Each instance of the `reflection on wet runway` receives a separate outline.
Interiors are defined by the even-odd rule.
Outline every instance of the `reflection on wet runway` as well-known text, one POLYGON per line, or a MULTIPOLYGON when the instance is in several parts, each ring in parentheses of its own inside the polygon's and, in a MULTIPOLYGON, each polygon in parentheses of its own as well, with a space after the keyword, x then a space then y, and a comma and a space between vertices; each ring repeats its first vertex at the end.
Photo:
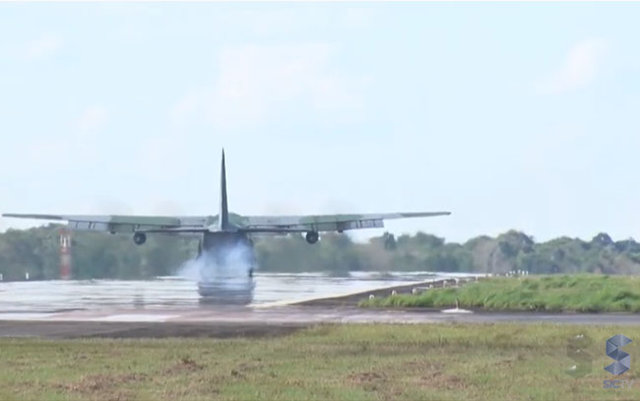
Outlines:
POLYGON ((248 305, 252 303, 255 289, 255 281, 252 275, 242 277, 232 277, 202 282, 197 282, 198 291, 201 305, 248 305))
POLYGON ((413 273, 399 272, 380 274, 365 272, 353 272, 349 277, 333 277, 319 273, 284 274, 258 273, 251 278, 246 277, 233 282, 219 283, 210 283, 199 290, 209 296, 204 299, 198 293, 198 282, 174 277, 168 277, 147 281, 116 281, 108 280, 60 281, 0 282, 0 314, 12 313, 48 313, 69 310, 98 310, 107 308, 146 309, 179 309, 199 307, 203 304, 235 305, 248 303, 252 306, 291 302, 308 299, 342 295, 385 287, 448 277, 453 275, 444 273, 418 272, 413 273))

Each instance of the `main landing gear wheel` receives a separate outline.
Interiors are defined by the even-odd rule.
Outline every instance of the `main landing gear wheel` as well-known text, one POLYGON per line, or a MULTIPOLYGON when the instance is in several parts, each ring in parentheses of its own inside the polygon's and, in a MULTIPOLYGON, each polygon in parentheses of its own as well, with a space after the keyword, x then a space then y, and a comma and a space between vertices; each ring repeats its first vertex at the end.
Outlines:
POLYGON ((307 232, 305 237, 306 241, 310 244, 314 244, 315 243, 319 240, 319 236, 318 232, 312 231, 308 232, 307 232))
POLYGON ((146 241, 146 233, 136 232, 133 237, 133 240, 135 244, 140 245, 144 244, 146 241))

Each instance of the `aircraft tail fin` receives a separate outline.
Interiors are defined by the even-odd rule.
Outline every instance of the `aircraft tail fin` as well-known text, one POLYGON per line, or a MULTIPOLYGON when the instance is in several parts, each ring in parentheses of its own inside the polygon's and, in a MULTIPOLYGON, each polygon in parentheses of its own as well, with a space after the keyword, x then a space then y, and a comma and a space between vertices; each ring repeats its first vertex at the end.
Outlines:
POLYGON ((229 228, 229 216, 227 195, 226 178, 225 157, 224 148, 222 151, 221 173, 220 184, 220 207, 219 212, 218 227, 221 231, 225 230, 229 228))

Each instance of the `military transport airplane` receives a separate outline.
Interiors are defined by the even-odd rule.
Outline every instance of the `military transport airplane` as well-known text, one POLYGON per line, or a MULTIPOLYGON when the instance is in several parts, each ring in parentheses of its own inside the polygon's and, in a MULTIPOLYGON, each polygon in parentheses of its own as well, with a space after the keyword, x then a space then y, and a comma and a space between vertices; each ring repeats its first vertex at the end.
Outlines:
POLYGON ((425 217, 447 215, 451 212, 423 212, 401 213, 360 214, 311 215, 305 216, 244 216, 229 212, 228 206, 226 182, 225 156, 223 149, 222 154, 220 188, 220 202, 219 215, 182 217, 170 216, 97 215, 62 215, 5 213, 5 217, 68 221, 69 228, 77 230, 103 231, 113 233, 133 233, 133 242, 138 245, 144 244, 148 234, 158 233, 171 234, 195 234, 201 237, 200 250, 215 253, 226 247, 241 244, 253 245, 249 235, 262 233, 271 234, 304 233, 307 242, 314 245, 319 239, 319 233, 336 231, 340 233, 347 230, 383 227, 383 220, 390 219, 425 217))

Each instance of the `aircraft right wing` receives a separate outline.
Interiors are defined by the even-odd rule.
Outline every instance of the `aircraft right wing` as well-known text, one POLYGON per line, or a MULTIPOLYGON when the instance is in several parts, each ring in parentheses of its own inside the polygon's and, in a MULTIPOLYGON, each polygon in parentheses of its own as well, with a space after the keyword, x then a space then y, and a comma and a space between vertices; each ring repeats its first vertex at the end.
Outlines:
POLYGON ((243 216, 240 230, 248 232, 280 233, 295 232, 305 232, 312 231, 319 232, 336 231, 340 232, 348 230, 370 228, 380 228, 384 226, 384 220, 393 219, 427 217, 450 215, 450 212, 414 212, 410 213, 355 214, 320 215, 300 216, 243 216))

